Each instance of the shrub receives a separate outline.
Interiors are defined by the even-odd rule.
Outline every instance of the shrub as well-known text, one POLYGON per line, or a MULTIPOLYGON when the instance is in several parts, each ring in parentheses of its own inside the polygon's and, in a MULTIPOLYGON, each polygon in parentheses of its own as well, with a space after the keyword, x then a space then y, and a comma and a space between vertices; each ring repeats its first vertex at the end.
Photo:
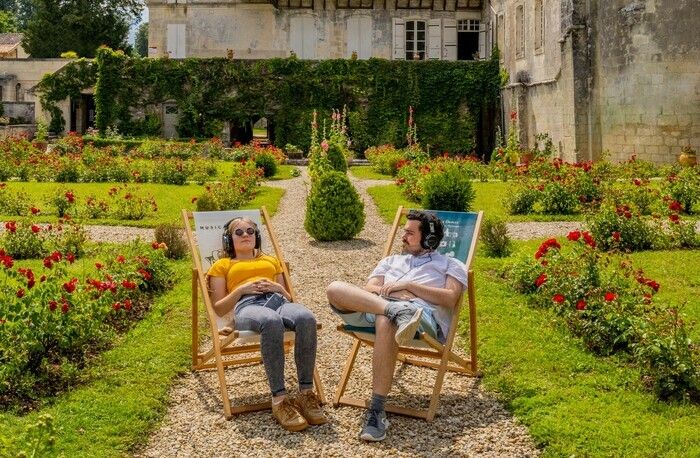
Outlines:
POLYGON ((524 185, 516 189, 511 195, 506 197, 506 203, 509 213, 515 215, 527 214, 532 212, 534 205, 538 200, 540 196, 540 192, 535 188, 531 186, 524 185))
POLYGON ((167 257, 171 259, 181 259, 187 255, 187 244, 182 235, 182 230, 179 226, 172 224, 163 224, 157 226, 155 229, 155 239, 158 244, 163 243, 167 246, 165 253, 167 257))
POLYGON ((207 185, 203 194, 197 197, 196 202, 197 211, 227 210, 239 208, 251 200, 255 196, 262 171, 256 168, 254 162, 250 161, 244 164, 238 163, 234 163, 232 176, 227 182, 216 183, 207 185))
POLYGON ((327 155, 328 160, 332 168, 335 170, 343 173, 347 171, 347 161, 346 157, 344 153, 344 149, 339 143, 335 141, 331 141, 328 148, 327 155))
POLYGON ((579 201, 576 195, 575 195, 560 182, 554 181, 546 184, 542 192, 541 199, 544 214, 572 214, 577 212, 578 204, 579 201))
POLYGON ((652 248, 659 233, 637 213, 632 211, 631 207, 624 205, 613 207, 606 204, 597 212, 590 215, 587 219, 587 225, 599 248, 603 250, 609 250, 614 248, 631 251, 642 250, 652 248))
POLYGON ((263 170, 263 175, 265 178, 269 178, 273 176, 277 173, 277 164, 276 160, 274 156, 268 153, 260 153, 255 156, 255 166, 258 168, 263 170))
POLYGON ((16 259, 20 259, 39 258, 45 251, 45 238, 40 226, 31 224, 19 223, 12 221, 5 222, 5 232, 1 238, 2 248, 4 253, 16 259))
POLYGON ((47 199, 47 204, 51 205, 55 208, 57 215, 61 218, 73 211, 76 205, 76 197, 73 191, 65 188, 60 187, 55 190, 54 194, 47 199))
POLYGON ((108 192, 111 199, 110 209, 113 217, 120 219, 133 220, 141 220, 150 212, 156 212, 158 209, 156 201, 152 195, 144 195, 139 188, 126 187, 113 188, 108 192))
POLYGON ((307 200, 307 206, 304 226, 307 232, 315 239, 321 241, 347 240, 352 238, 362 230, 365 220, 364 205, 357 192, 351 183, 346 174, 334 171, 323 173, 312 186, 310 194, 307 200))
POLYGON ((387 175, 396 176, 398 171, 398 165, 404 158, 403 153, 392 146, 387 144, 381 146, 368 148, 364 153, 365 156, 370 163, 375 172, 387 175))
POLYGON ((454 164, 446 164, 443 171, 436 170, 426 176, 423 182, 423 194, 421 200, 423 207, 435 210, 454 211, 462 212, 469 211, 475 196, 471 181, 468 177, 464 175, 458 166, 454 164))
POLYGON ((187 175, 183 161, 179 159, 159 159, 153 170, 153 176, 152 178, 153 182, 168 184, 181 185, 185 184, 187 180, 187 175))
POLYGON ((700 202, 700 167, 684 167, 677 173, 672 174, 667 177, 667 191, 673 199, 681 203, 684 213, 691 213, 693 205, 700 202))
POLYGON ((55 179, 57 182, 72 183, 78 182, 80 177, 80 160, 72 155, 67 155, 59 159, 59 167, 56 173, 55 179))
POLYGON ((0 212, 7 215, 22 216, 26 215, 31 206, 29 195, 23 192, 13 192, 8 190, 5 183, 0 183, 0 212))
POLYGON ((490 257, 508 257, 512 252, 512 242, 508 235, 507 226, 505 221, 495 217, 486 219, 483 224, 481 230, 481 240, 484 244, 486 255, 490 257))

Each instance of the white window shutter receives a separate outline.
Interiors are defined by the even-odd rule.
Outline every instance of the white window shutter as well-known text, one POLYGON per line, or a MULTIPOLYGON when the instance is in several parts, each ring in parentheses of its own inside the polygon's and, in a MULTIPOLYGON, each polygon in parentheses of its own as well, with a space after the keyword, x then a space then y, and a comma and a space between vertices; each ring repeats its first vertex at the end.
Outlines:
POLYGON ((167 39, 166 50, 169 57, 173 58, 177 58, 177 47, 178 27, 177 29, 178 24, 167 24, 167 39))
POLYGON ((317 59, 317 42, 316 35, 315 20, 313 16, 305 15, 303 18, 303 59, 317 59))
POLYGON ((369 16, 360 16, 359 26, 360 42, 358 53, 358 59, 368 59, 372 57, 372 39, 373 35, 372 22, 372 18, 369 16))
POLYGON ((479 55, 480 59, 486 59, 486 24, 482 21, 479 26, 479 55))
POLYGON ((457 21, 454 19, 443 19, 443 35, 442 58, 446 60, 457 61, 457 21))
POLYGON ((186 58, 186 28, 185 24, 178 24, 177 31, 177 58, 186 58))
POLYGON ((393 18, 393 60, 405 60, 405 41, 406 37, 405 30, 405 20, 398 18, 393 18))
POLYGON ((302 17, 298 16, 291 16, 290 19, 290 26, 289 30, 290 36, 289 40, 291 52, 292 50, 299 59, 303 58, 303 21, 302 17))
POLYGON ((441 19, 429 19, 428 50, 428 59, 433 60, 440 60, 442 52, 442 34, 441 25, 442 27, 441 19))
POLYGON ((347 18, 347 32, 346 30, 347 41, 346 58, 350 58, 353 52, 357 52, 358 59, 360 56, 360 42, 361 30, 360 17, 356 16, 352 16, 347 18))

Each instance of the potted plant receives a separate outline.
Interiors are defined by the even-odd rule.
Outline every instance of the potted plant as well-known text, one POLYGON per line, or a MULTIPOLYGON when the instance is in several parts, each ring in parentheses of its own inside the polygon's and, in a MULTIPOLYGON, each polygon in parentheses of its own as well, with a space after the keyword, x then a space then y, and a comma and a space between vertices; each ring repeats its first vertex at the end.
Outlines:
POLYGON ((678 158, 679 163, 683 166, 687 166, 692 167, 696 165, 697 163, 696 151, 689 145, 682 148, 681 153, 678 158))

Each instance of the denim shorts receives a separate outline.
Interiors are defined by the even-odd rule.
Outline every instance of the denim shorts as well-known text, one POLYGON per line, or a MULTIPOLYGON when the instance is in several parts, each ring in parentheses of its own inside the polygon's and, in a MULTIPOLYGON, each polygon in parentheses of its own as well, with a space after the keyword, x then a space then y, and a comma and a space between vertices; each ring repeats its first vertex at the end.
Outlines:
MULTIPOLYGON (((375 314, 363 312, 343 312, 330 304, 332 311, 340 316, 344 323, 355 331, 362 332, 374 333, 376 318, 375 314)), ((434 317, 432 309, 417 302, 412 303, 422 308, 423 312, 421 316, 419 327, 417 333, 424 332, 442 343, 447 341, 434 317)))

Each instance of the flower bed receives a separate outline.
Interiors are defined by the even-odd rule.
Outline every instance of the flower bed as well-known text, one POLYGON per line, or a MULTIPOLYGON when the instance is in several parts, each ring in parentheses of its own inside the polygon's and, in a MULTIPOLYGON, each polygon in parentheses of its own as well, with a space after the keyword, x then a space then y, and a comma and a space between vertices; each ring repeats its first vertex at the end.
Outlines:
POLYGON ((568 234, 568 241, 563 248, 556 238, 545 241, 532 258, 520 260, 510 271, 509 276, 516 290, 529 295, 533 304, 554 309, 571 331, 593 352, 600 355, 624 353, 641 369, 645 383, 663 399, 688 399, 700 403, 700 346, 690 341, 687 329, 676 308, 656 303, 653 296, 662 285, 646 277, 643 271, 634 268, 628 259, 596 250, 596 241, 590 233, 575 231, 568 234))
POLYGON ((103 250, 98 261, 91 265, 85 260, 78 266, 71 265, 76 261, 72 254, 53 251, 42 259, 43 268, 33 268, 15 261, 4 249, 0 249, 0 370, 0 407, 28 407, 39 399, 59 392, 80 379, 80 372, 90 357, 111 345, 117 333, 125 330, 149 309, 153 295, 171 286, 172 270, 164 254, 164 246, 156 244, 152 246, 135 243, 123 248, 103 250))

